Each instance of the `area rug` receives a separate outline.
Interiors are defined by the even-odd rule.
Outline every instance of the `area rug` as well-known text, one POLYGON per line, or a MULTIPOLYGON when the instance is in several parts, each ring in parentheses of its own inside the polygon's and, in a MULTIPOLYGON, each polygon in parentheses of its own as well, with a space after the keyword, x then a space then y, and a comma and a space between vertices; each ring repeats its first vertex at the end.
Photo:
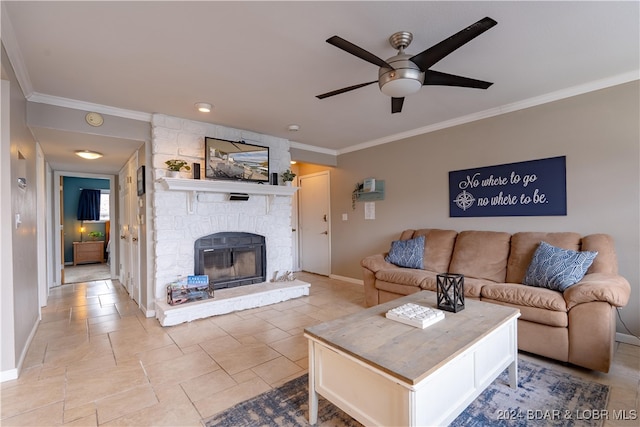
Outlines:
POLYGON ((110 269, 109 265, 105 263, 99 264, 89 264, 73 266, 68 266, 64 268, 64 284, 76 283, 110 279, 110 269))
MULTIPOLYGON (((508 386, 508 374, 506 370, 453 422, 451 426, 596 426, 602 425, 602 420, 593 419, 590 415, 605 409, 608 401, 609 387, 527 361, 519 360, 519 387, 516 391, 508 386)), ((245 427, 270 426, 308 426, 308 376, 304 375, 281 386, 235 406, 202 422, 206 427, 223 426, 245 427)), ((317 425, 354 427, 362 425, 320 396, 317 425)))

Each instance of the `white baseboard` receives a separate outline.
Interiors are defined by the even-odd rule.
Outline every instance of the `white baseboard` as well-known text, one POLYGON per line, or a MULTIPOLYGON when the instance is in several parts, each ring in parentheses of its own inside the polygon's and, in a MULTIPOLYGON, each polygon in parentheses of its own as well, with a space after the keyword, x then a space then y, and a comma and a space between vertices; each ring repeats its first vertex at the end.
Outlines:
POLYGON ((22 367, 31 343, 37 331, 40 322, 39 318, 35 323, 22 351, 19 359, 16 368, 5 371, 0 372, 0 382, 3 382, 11 380, 17 379, 22 369, 22 367))
POLYGON ((637 346, 640 346, 640 339, 632 335, 624 334, 620 333, 616 333, 616 341, 637 346))
POLYGON ((18 378, 18 369, 16 368, 17 369, 13 369, 5 371, 1 371, 0 374, 0 382, 3 382, 13 380, 18 378))
POLYGON ((337 275, 331 274, 330 273, 329 278, 347 282, 361 285, 365 285, 364 284, 363 280, 337 275))

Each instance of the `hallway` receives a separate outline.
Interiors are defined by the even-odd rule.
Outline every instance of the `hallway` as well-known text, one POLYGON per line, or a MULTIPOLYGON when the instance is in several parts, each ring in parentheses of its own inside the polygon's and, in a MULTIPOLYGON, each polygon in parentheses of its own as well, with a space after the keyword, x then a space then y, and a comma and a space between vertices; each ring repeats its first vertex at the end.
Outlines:
POLYGON ((95 264, 88 264, 72 266, 65 266, 64 271, 64 284, 73 284, 81 282, 89 282, 110 279, 110 268, 109 264, 103 263, 97 263, 95 264))
MULTIPOLYGON (((53 289, 47 307, 43 309, 42 320, 28 352, 20 379, 2 383, 1 425, 6 426, 33 426, 201 426, 201 420, 307 372, 307 341, 301 335, 305 327, 346 315, 363 309, 363 286, 311 274, 297 273, 298 279, 311 283, 310 296, 268 306, 164 328, 153 318, 144 318, 118 281, 106 280, 66 285, 53 289)), ((639 410, 640 368, 640 347, 618 343, 613 365, 609 374, 598 373, 521 353, 521 358, 611 386, 608 409, 639 410)), ((607 421, 604 426, 635 425, 636 421, 618 424, 607 421)))

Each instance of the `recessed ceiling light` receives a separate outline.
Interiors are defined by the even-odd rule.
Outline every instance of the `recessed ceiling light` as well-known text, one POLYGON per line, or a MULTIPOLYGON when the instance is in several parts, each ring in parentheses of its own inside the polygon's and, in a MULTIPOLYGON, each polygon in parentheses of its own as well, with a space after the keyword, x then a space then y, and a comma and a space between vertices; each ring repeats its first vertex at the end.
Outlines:
POLYGON ((103 157, 103 154, 94 151, 86 150, 77 150, 76 149, 75 154, 82 158, 92 160, 97 159, 103 157))
POLYGON ((292 132, 295 132, 299 130, 300 128, 300 126, 296 124, 292 124, 288 126, 288 130, 292 132))
POLYGON ((195 104, 195 106, 198 110, 199 111, 204 113, 208 113, 210 112, 212 108, 212 104, 203 102, 199 102, 195 104))

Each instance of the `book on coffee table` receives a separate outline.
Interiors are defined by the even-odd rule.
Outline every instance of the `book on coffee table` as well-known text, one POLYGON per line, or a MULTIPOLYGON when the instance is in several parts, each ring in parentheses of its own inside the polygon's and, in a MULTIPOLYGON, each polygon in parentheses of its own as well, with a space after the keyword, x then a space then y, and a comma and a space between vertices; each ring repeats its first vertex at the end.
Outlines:
POLYGON ((411 326, 418 327, 423 329, 445 318, 443 311, 420 305, 412 303, 408 303, 390 310, 386 314, 386 318, 400 322, 411 326))

